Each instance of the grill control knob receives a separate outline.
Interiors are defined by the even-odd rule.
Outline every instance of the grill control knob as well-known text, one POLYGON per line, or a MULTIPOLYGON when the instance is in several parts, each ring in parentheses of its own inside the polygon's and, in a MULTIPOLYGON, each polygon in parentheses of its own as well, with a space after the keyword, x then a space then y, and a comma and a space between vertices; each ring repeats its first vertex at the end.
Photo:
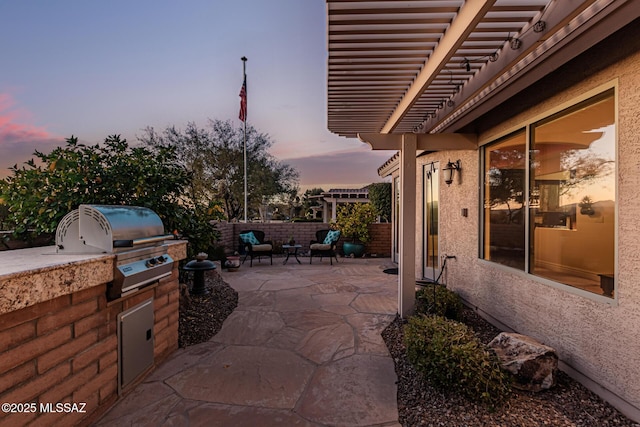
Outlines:
POLYGON ((152 267, 152 266, 156 265, 157 261, 155 258, 151 258, 153 259, 149 259, 146 263, 147 268, 148 267, 152 267))
POLYGON ((165 256, 163 255, 156 257, 157 262, 161 264, 162 262, 163 264, 166 260, 165 256))

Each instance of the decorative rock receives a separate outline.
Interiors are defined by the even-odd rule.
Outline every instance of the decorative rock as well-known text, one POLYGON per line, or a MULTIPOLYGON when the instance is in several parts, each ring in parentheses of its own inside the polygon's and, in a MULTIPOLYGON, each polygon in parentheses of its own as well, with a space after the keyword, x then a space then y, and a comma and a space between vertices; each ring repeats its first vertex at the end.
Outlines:
POLYGON ((536 392, 548 389, 555 385, 558 362, 558 358, 554 349, 542 344, 530 337, 520 334, 503 332, 489 343, 488 347, 495 351, 504 369, 512 373, 516 379, 514 387, 523 390, 536 392))

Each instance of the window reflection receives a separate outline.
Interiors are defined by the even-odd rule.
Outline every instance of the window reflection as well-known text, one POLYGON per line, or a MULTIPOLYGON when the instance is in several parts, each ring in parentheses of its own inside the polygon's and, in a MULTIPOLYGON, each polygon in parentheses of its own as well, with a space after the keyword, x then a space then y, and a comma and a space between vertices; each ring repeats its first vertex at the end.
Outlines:
POLYGON ((571 111, 551 118, 533 126, 531 152, 530 215, 532 232, 530 238, 530 273, 596 293, 613 297, 615 216, 615 115, 613 93, 608 94, 579 106, 571 111))
POLYGON ((526 141, 524 131, 488 147, 485 152, 485 182, 484 215, 485 220, 484 251, 484 258, 495 262, 524 270, 525 266, 525 232, 524 203, 526 159, 526 141))
POLYGON ((487 260, 523 270, 535 275, 601 295, 613 297, 615 280, 615 219, 616 197, 615 185, 616 145, 615 103, 614 91, 610 90, 531 126, 529 142, 524 130, 484 147, 484 221, 482 257, 487 260), (524 215, 527 203, 530 211, 524 215))

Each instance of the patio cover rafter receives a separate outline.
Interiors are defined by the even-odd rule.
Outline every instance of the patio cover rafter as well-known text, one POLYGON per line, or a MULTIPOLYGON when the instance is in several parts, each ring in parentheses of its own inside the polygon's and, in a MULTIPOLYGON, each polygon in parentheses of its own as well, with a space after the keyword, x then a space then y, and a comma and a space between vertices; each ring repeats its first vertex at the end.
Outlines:
POLYGON ((494 4, 496 0, 468 0, 464 4, 437 46, 425 63, 423 68, 381 130, 381 133, 389 133, 394 130, 408 111, 440 72, 477 25, 494 4))
POLYGON ((359 133, 454 132, 567 60, 579 54, 602 38, 622 27, 637 16, 640 0, 411 0, 401 2, 390 0, 327 0, 328 34, 328 129, 340 135, 354 137, 359 133), (354 110, 361 101, 370 99, 374 89, 380 99, 393 107, 386 109, 386 117, 375 124, 368 120, 365 125, 358 114, 350 115, 348 103, 354 101, 354 110), (599 26, 598 31, 585 31, 595 25, 599 26), (512 39, 519 39, 515 48, 511 43, 512 39), (339 92, 340 98, 330 97, 339 92))

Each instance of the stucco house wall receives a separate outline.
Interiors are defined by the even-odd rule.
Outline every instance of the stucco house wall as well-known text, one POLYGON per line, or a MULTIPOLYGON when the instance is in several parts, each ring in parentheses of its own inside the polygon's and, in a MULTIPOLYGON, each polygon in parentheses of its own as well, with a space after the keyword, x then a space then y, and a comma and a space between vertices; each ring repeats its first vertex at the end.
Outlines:
POLYGON ((440 178, 439 225, 439 254, 455 255, 457 259, 448 261, 444 281, 484 316, 505 328, 529 335, 557 349, 564 369, 635 419, 640 419, 640 279, 636 273, 640 259, 640 202, 637 192, 640 187, 640 92, 640 53, 636 53, 583 79, 512 118, 480 134, 480 142, 486 143, 559 107, 582 97, 587 93, 612 82, 617 83, 617 225, 617 264, 615 298, 607 302, 517 270, 479 259, 481 200, 480 151, 445 151, 418 157, 416 202, 418 207, 416 218, 416 273, 422 275, 423 239, 423 165, 439 160, 441 170, 448 160, 461 160, 462 172, 448 188, 440 178), (461 214, 461 208, 468 208, 468 217, 461 214))

